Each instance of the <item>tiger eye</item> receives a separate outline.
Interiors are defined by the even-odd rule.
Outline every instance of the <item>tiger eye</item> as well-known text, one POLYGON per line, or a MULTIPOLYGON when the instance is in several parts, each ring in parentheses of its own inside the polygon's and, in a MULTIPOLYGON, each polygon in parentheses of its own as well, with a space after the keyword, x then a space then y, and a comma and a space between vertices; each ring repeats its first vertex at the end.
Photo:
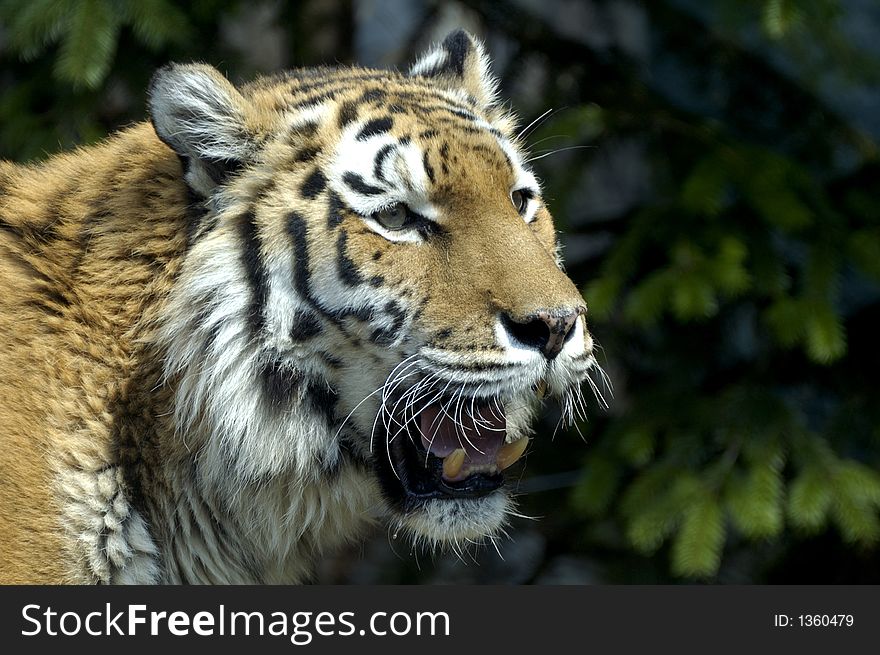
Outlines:
POLYGON ((521 190, 516 190, 511 193, 511 199, 514 206, 518 213, 522 214, 525 212, 528 202, 528 198, 525 192, 521 190))
POLYGON ((409 213, 406 206, 402 203, 398 203, 373 214, 373 218, 384 227, 391 230, 398 230, 403 228, 407 220, 409 213))

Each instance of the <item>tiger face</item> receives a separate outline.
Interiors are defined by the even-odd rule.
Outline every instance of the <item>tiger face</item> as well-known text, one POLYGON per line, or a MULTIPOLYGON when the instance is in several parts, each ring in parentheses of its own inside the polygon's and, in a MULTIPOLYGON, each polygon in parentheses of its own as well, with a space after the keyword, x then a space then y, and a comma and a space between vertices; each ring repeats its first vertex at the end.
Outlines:
POLYGON ((236 89, 215 70, 203 65, 171 66, 157 73, 150 90, 151 117, 158 136, 179 154, 195 203, 205 211, 192 227, 192 244, 160 331, 166 350, 166 376, 176 387, 175 415, 180 433, 198 435, 204 477, 219 485, 243 485, 273 476, 292 475, 309 484, 331 485, 344 477, 376 492, 383 515, 418 539, 445 542, 484 537, 498 531, 511 504, 503 477, 528 447, 532 415, 544 391, 571 401, 594 362, 584 300, 561 268, 554 224, 515 134, 512 117, 498 105, 483 46, 464 32, 455 32, 404 74, 362 69, 295 71, 236 89))

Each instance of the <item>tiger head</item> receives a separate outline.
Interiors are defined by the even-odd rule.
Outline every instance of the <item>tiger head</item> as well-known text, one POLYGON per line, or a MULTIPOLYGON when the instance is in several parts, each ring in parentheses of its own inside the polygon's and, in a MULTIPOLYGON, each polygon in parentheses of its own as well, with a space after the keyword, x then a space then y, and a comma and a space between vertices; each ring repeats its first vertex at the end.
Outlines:
POLYGON ((511 505, 503 471, 521 457, 528 443, 531 419, 544 390, 563 399, 570 413, 581 385, 594 363, 584 300, 562 269, 554 225, 509 114, 496 100, 496 85, 481 44, 460 30, 418 60, 406 74, 357 68, 296 70, 236 88, 209 65, 173 65, 157 72, 150 89, 151 118, 158 136, 177 153, 199 214, 192 221, 191 247, 165 315, 166 373, 176 386, 175 415, 180 433, 204 435, 198 462, 218 485, 241 485, 292 474, 308 484, 372 489, 392 522, 418 538, 444 542, 489 536, 501 526, 511 505))

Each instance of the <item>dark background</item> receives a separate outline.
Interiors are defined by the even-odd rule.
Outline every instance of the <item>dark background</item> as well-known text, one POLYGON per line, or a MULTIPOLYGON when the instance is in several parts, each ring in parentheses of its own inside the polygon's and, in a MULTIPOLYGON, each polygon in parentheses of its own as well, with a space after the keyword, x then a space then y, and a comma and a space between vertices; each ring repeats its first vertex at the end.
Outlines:
POLYGON ((527 124, 548 110, 553 112, 528 135, 536 168, 564 239, 567 270, 585 293, 602 364, 615 386, 607 411, 591 399, 589 420, 554 435, 559 412, 549 407, 519 482, 521 512, 499 545, 464 555, 410 553, 405 544, 380 531, 363 545, 322 562, 319 582, 641 583, 699 581, 731 583, 880 582, 880 408, 877 382, 880 321, 880 4, 874 0, 539 0, 480 1, 330 0, 173 3, 169 0, 0 0, 0 157, 24 162, 97 139, 145 115, 144 91, 153 70, 170 60, 212 62, 236 81, 281 68, 319 64, 402 65, 453 28, 465 27, 485 40, 508 99, 527 124))

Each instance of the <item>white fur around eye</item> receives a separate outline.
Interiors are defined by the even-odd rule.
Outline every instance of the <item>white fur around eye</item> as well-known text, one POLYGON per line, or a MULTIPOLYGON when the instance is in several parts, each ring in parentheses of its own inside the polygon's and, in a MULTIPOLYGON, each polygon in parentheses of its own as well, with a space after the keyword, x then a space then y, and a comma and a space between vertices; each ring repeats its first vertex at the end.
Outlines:
POLYGON ((422 243, 423 239, 416 229, 404 229, 394 230, 386 228, 373 218, 368 216, 363 217, 364 222, 368 227, 388 240, 394 242, 422 243))
POLYGON ((527 199, 525 210, 521 214, 523 219, 526 223, 530 223, 535 220, 538 208, 540 207, 541 201, 538 196, 533 195, 527 199))

